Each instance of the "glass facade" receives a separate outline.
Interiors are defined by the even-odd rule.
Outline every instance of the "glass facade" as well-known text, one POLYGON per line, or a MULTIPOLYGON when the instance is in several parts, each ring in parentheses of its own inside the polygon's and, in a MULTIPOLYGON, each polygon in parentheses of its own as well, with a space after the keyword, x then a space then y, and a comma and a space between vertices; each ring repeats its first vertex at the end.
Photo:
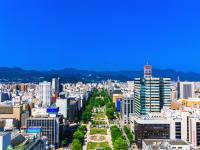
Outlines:
POLYGON ((135 107, 135 111, 137 114, 144 115, 150 112, 160 112, 163 107, 166 106, 170 106, 171 104, 171 79, 169 78, 143 78, 145 79, 139 78, 135 78, 134 83, 134 93, 135 107))
POLYGON ((181 139, 181 122, 176 122, 175 125, 175 133, 176 131, 175 135, 176 133, 176 139, 181 139))
POLYGON ((136 144, 140 147, 142 146, 142 140, 147 139, 169 139, 170 137, 170 125, 168 124, 138 124, 136 121, 135 123, 135 138, 137 142, 136 144))
POLYGON ((200 146, 200 122, 197 122, 196 125, 196 133, 197 135, 196 134, 197 140, 197 146, 200 146))
POLYGON ((27 121, 27 128, 40 127, 42 130, 42 136, 44 136, 48 138, 48 141, 50 145, 53 145, 58 146, 59 142, 59 119, 57 118, 32 118, 34 119, 29 118, 27 121))

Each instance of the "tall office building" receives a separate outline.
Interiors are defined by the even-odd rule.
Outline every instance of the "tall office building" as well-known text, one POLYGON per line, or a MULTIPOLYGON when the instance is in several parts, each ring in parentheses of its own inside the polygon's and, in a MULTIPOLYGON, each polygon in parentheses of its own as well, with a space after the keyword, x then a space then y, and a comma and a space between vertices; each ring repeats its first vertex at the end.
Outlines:
POLYGON ((42 101, 42 105, 45 106, 50 106, 51 102, 51 83, 49 82, 44 81, 44 82, 39 83, 39 91, 40 101, 42 101))
POLYGON ((69 118, 70 108, 70 99, 66 99, 58 98, 56 100, 56 106, 59 107, 59 113, 62 114, 65 119, 69 118))
POLYGON ((178 84, 177 88, 178 86, 178 97, 179 99, 183 99, 194 98, 195 94, 194 87, 194 82, 180 82, 176 83, 178 84))
POLYGON ((60 78, 59 77, 57 78, 53 78, 52 81, 52 93, 58 94, 60 91, 60 78))
MULTIPOLYGON (((135 113, 142 115, 144 115, 150 112, 160 112, 163 107, 169 107, 171 104, 171 79, 169 78, 153 78, 149 76, 145 75, 144 74, 145 78, 135 78, 134 83, 134 97, 135 113)), ((145 70, 144 73, 146 72, 145 70)))
POLYGON ((171 106, 172 96, 171 97, 172 91, 171 86, 172 82, 171 84, 171 79, 169 78, 160 78, 160 95, 161 101, 160 105, 161 103, 161 108, 165 107, 163 106, 169 106, 167 107, 171 106))

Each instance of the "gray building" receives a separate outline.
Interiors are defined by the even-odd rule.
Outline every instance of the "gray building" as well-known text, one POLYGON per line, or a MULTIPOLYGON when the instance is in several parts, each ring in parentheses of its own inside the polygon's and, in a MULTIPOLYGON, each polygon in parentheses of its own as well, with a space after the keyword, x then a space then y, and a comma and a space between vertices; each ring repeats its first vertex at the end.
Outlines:
POLYGON ((121 107, 120 112, 123 125, 124 124, 128 124, 130 123, 130 119, 129 118, 131 113, 134 113, 134 96, 132 95, 125 95, 127 96, 123 96, 123 98, 121 102, 121 107))
POLYGON ((60 88, 61 84, 60 86, 60 78, 59 77, 57 78, 53 78, 52 81, 52 93, 57 94, 61 91, 60 88))
POLYGON ((60 115, 59 117, 58 114, 59 108, 47 108, 47 110, 48 116, 44 117, 32 117, 28 118, 27 123, 27 129, 34 128, 41 128, 41 135, 48 138, 49 145, 55 146, 57 148, 59 145, 59 139, 62 128, 61 128, 63 123, 63 119, 60 115))
POLYGON ((179 99, 183 99, 194 98, 195 94, 194 86, 194 82, 180 82, 176 83, 178 84, 177 88, 178 86, 178 97, 179 99))

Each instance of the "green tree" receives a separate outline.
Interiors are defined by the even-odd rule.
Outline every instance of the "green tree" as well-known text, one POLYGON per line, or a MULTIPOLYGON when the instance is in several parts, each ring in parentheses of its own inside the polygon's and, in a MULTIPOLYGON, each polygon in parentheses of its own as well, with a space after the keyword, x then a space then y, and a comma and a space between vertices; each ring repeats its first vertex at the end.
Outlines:
POLYGON ((81 143, 78 139, 74 139, 71 146, 71 150, 82 150, 82 147, 81 143))
POLYGON ((78 130, 81 130, 83 132, 87 131, 87 129, 86 125, 82 125, 78 127, 78 130))
POLYGON ((85 111, 84 113, 83 111, 82 119, 84 122, 88 122, 90 120, 91 116, 91 112, 87 111, 85 111))
POLYGON ((83 142, 84 137, 84 133, 82 131, 78 130, 74 133, 73 138, 76 139, 77 139, 81 142, 83 142))
POLYGON ((114 114, 115 110, 112 108, 107 108, 106 111, 106 115, 107 115, 109 119, 114 119, 114 114))
POLYGON ((102 150, 113 150, 109 147, 107 147, 102 150))
POLYGON ((117 126, 112 126, 111 129, 112 142, 114 143, 116 139, 120 138, 118 137, 123 138, 122 132, 120 130, 117 126))
POLYGON ((114 146, 114 150, 128 150, 128 146, 126 142, 123 138, 119 137, 116 141, 115 139, 114 146))
POLYGON ((126 125, 124 128, 124 130, 131 144, 132 142, 133 144, 134 138, 133 140, 133 135, 130 130, 126 125))

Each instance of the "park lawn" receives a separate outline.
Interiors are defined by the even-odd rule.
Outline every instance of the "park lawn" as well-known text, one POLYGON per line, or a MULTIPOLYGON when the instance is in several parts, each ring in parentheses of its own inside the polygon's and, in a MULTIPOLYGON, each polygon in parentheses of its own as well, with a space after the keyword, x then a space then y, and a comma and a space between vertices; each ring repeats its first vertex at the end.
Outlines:
POLYGON ((105 119, 105 117, 106 117, 104 113, 97 113, 95 114, 94 115, 94 119, 98 120, 99 119, 105 119))
POLYGON ((92 124, 97 125, 106 125, 108 123, 104 121, 93 121, 92 124))
POLYGON ((107 129, 103 129, 93 128, 90 130, 90 135, 100 134, 105 135, 107 135, 107 129))
POLYGON ((109 143, 107 142, 89 142, 87 146, 87 150, 96 150, 94 149, 99 148, 106 149, 104 148, 108 149, 112 149, 109 147, 109 143))

